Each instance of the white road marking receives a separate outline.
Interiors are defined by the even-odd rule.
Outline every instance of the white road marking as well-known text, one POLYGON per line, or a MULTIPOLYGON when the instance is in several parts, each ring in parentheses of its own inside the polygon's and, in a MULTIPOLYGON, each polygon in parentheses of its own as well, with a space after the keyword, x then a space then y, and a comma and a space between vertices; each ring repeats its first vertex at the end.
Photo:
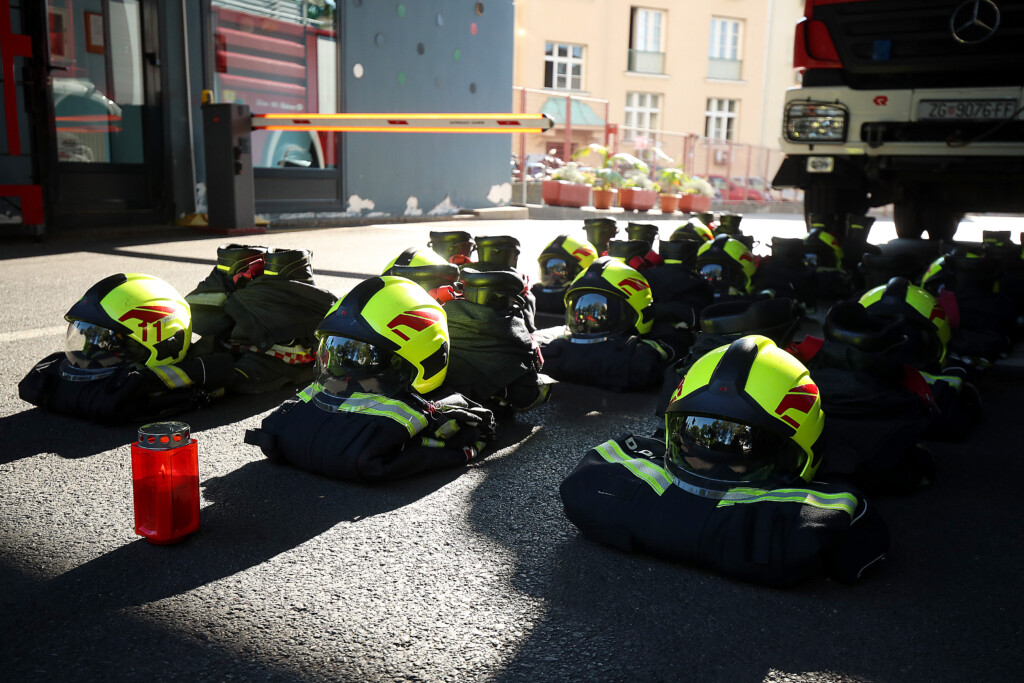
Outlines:
POLYGON ((67 329, 67 324, 52 327, 3 333, 0 333, 0 343, 24 340, 42 337, 59 335, 65 333, 67 329))

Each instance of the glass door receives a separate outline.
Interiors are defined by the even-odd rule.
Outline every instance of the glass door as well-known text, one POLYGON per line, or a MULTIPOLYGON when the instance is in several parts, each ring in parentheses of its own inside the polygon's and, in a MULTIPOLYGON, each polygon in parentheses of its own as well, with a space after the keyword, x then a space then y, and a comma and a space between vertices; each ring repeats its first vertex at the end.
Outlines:
POLYGON ((52 151, 56 164, 54 200, 55 222, 65 226, 159 220, 168 201, 162 186, 161 131, 159 108, 159 52, 153 27, 155 4, 151 0, 47 0, 49 64, 55 147, 52 151))

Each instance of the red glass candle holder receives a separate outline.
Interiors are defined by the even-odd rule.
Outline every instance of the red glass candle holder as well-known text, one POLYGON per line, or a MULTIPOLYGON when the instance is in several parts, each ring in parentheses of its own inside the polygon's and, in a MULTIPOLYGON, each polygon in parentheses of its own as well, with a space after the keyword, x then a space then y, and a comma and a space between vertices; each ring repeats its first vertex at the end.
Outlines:
POLYGON ((180 541, 198 529, 200 507, 197 442, 190 435, 190 426, 181 422, 158 422, 139 427, 138 438, 131 447, 135 527, 135 533, 156 544, 170 544, 180 541))

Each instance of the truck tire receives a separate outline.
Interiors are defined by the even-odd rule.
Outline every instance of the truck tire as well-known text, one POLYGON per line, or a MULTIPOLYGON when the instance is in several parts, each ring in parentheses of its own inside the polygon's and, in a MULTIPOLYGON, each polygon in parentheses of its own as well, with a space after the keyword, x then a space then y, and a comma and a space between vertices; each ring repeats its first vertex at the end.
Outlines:
POLYGON ((904 239, 920 239, 926 231, 930 240, 938 240, 951 241, 964 214, 945 207, 923 207, 913 201, 894 202, 894 219, 897 236, 904 239))

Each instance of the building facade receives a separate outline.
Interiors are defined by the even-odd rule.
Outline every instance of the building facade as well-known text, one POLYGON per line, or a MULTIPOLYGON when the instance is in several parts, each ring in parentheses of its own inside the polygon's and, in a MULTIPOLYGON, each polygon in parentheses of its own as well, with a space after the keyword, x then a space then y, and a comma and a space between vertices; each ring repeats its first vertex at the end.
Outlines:
POLYGON ((516 0, 514 81, 524 88, 518 105, 552 112, 557 124, 553 130, 526 139, 525 154, 534 156, 552 152, 563 160, 592 141, 634 154, 655 166, 678 165, 693 173, 764 176, 773 171, 779 156, 767 153, 778 148, 783 93, 793 82, 792 55, 793 26, 802 13, 802 0, 544 0, 516 0), (570 98, 569 117, 572 130, 568 140, 565 135, 566 95, 570 98))

